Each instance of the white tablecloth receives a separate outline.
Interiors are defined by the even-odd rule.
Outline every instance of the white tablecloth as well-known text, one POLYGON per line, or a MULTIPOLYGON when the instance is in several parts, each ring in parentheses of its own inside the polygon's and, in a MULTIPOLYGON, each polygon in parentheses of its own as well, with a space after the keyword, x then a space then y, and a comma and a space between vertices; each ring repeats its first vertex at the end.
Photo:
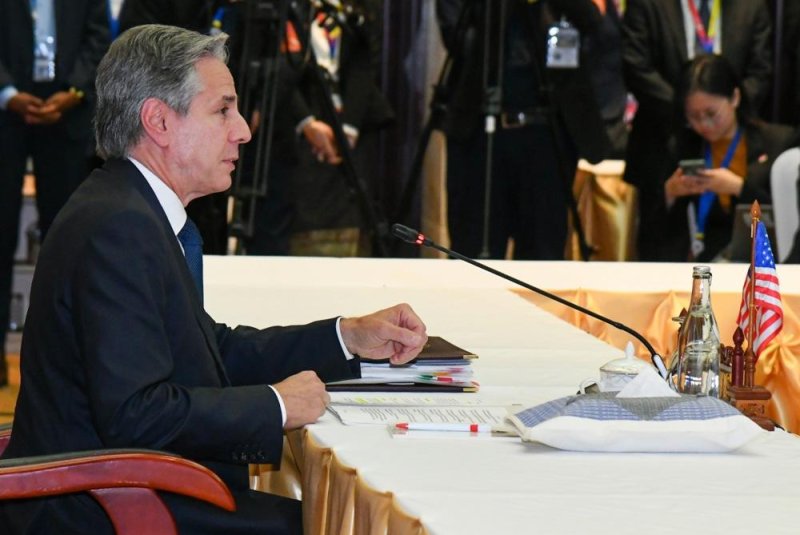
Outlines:
MULTIPOLYGON (((406 512, 419 518, 429 533, 445 534, 524 533, 674 533, 704 531, 710 533, 798 533, 794 514, 800 499, 800 440, 778 430, 732 454, 595 454, 564 452, 515 440, 484 437, 392 438, 384 428, 344 426, 328 414, 308 429, 317 443, 331 448, 339 462, 357 469, 358 477, 376 490, 393 492, 396 501, 406 512)), ((599 366, 622 353, 544 312, 508 290, 514 286, 462 263, 443 260, 406 260, 206 257, 206 305, 217 321, 258 326, 304 322, 323 317, 360 314, 401 301, 409 302, 426 321, 429 331, 481 355, 474 365, 481 390, 477 395, 489 402, 532 404, 574 393, 580 380, 596 375, 599 366)), ((496 266, 547 289, 587 287, 637 291, 670 288, 687 289, 691 284, 690 264, 665 264, 492 262, 496 266)), ((714 266, 714 288, 741 289, 745 265, 714 266)), ((782 268, 782 287, 797 294, 800 269, 782 268)))

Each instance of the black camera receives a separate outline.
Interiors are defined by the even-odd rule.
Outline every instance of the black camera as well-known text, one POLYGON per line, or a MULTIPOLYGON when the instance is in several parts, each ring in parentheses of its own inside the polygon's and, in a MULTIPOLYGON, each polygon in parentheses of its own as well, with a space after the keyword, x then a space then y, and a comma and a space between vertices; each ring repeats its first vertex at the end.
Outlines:
POLYGON ((328 17, 335 20, 338 24, 351 30, 355 30, 362 27, 365 23, 367 18, 363 8, 350 2, 346 1, 336 4, 329 0, 315 0, 312 4, 318 13, 323 13, 328 17))

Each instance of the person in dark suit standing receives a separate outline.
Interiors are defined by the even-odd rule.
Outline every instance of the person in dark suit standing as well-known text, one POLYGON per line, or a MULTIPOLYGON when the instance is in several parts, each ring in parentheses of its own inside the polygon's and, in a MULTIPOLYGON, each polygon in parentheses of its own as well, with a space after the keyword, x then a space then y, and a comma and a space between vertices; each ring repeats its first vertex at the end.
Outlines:
POLYGON ((618 11, 618 0, 593 0, 604 9, 601 25, 583 41, 591 60, 587 66, 601 115, 606 126, 611 149, 607 157, 611 159, 623 159, 628 135, 628 126, 624 120, 628 104, 628 95, 622 72, 621 22, 622 16, 618 11))
MULTIPOLYGON (((783 261, 785 263, 800 264, 800 228, 798 228, 795 234, 791 250, 787 256, 783 261)), ((797 207, 799 213, 800 211, 800 170, 798 170, 797 196, 797 207)))
POLYGON ((767 2, 768 7, 776 8, 781 4, 783 9, 779 19, 776 9, 771 9, 771 18, 776 37, 775 43, 781 47, 775 50, 775 74, 774 78, 776 85, 773 90, 772 110, 771 120, 783 124, 800 125, 800 1, 767 2), (777 39, 777 35, 780 30, 780 40, 777 39))
MULTIPOLYGON (((341 166, 343 148, 338 146, 333 129, 334 119, 341 122, 358 175, 366 187, 374 174, 377 133, 394 119, 394 112, 377 85, 377 71, 380 52, 380 12, 376 2, 361 0, 328 0, 325 4, 315 1, 296 1, 288 27, 282 67, 285 72, 275 119, 274 141, 267 197, 257 209, 255 234, 246 246, 249 254, 294 254, 348 256, 369 253, 359 246, 361 229, 367 230, 361 214, 356 191, 341 166), (308 49, 302 49, 301 42, 313 49, 315 64, 308 49), (322 81, 315 71, 323 72, 322 81)), ((368 202, 373 203, 372 192, 365 190, 368 202)))
POLYGON ((120 32, 135 26, 154 23, 178 26, 203 33, 209 30, 215 5, 223 3, 219 0, 124 0, 119 14, 120 26, 120 32))
MULTIPOLYGON (((447 114, 443 128, 447 136, 447 171, 448 221, 452 247, 468 256, 478 256, 486 252, 490 258, 505 258, 509 237, 514 239, 514 259, 563 259, 567 234, 567 216, 571 194, 571 185, 579 155, 596 162, 608 154, 609 144, 585 64, 587 59, 580 50, 574 51, 579 60, 570 65, 546 64, 547 31, 562 17, 584 37, 601 23, 601 14, 592 0, 553 0, 549 2, 506 1, 505 33, 501 38, 503 49, 501 106, 492 155, 492 181, 487 251, 483 251, 485 182, 487 146, 483 124, 486 113, 483 80, 487 70, 496 72, 498 54, 489 52, 489 66, 483 65, 485 31, 498 33, 499 15, 493 24, 484 17, 486 3, 460 0, 437 0, 437 13, 444 43, 453 60, 447 114), (464 9, 468 10, 465 27, 459 28, 457 22, 464 9)), ((492 9, 502 2, 491 2, 492 9)))
POLYGON ((22 196, 21 191, 28 157, 32 158, 36 180, 39 235, 44 239, 57 212, 87 173, 87 163, 91 145, 91 118, 95 69, 108 45, 109 35, 105 0, 0 0, 0 171, 0 385, 6 384, 5 335, 9 322, 10 294, 22 196))
POLYGON ((639 196, 639 222, 638 253, 641 260, 664 260, 669 253, 663 250, 663 234, 668 231, 662 183, 674 170, 671 156, 676 148, 674 134, 685 119, 676 113, 675 86, 686 63, 700 53, 718 53, 728 60, 741 80, 742 88, 754 110, 760 109, 768 94, 771 74, 771 25, 764 1, 710 0, 628 0, 623 22, 623 59, 626 84, 639 103, 628 141, 624 179, 638 188, 639 196))
MULTIPOLYGON (((229 485, 237 502, 235 514, 166 493, 162 495, 182 533, 302 533, 300 502, 248 490, 248 463, 279 463, 285 430, 316 421, 330 401, 322 381, 359 377, 359 358, 388 358, 397 365, 415 358, 427 340, 424 325, 408 305, 400 305, 362 317, 323 320, 305 326, 258 329, 216 324, 202 306, 202 262, 195 225, 186 217, 185 206, 194 199, 229 187, 240 145, 250 139, 249 127, 239 113, 233 79, 225 64, 225 34, 209 37, 171 26, 145 25, 126 31, 112 45, 98 68, 96 130, 98 149, 107 163, 88 177, 59 214, 42 249, 33 282, 32 299, 22 345, 22 385, 12 435, 5 458, 104 448, 149 448, 173 452, 207 465, 229 485)), ((98 505, 86 494, 0 505, 0 520, 11 526, 2 533, 108 533, 112 528, 98 505)))

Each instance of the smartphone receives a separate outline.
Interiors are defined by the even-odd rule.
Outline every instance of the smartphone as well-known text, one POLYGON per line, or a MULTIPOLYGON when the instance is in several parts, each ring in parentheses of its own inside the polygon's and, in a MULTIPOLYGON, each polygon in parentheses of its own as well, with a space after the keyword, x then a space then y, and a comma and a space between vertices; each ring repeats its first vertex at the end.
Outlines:
POLYGON ((679 166, 683 172, 684 175, 699 176, 699 171, 706 169, 706 164, 704 159, 683 159, 679 161, 679 166))

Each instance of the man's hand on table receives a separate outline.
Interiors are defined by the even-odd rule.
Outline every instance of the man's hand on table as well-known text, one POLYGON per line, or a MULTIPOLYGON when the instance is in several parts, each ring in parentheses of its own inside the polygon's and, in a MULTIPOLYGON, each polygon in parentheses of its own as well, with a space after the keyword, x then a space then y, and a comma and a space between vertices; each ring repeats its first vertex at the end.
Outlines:
MULTIPOLYGON (((427 341, 426 327, 409 305, 399 304, 392 307, 364 316, 352 318, 343 318, 340 323, 341 336, 348 351, 368 360, 389 359, 392 364, 404 364, 417 356, 427 341)), ((273 385, 282 399, 286 412, 285 429, 295 429, 314 422, 321 417, 330 401, 325 385, 313 371, 303 371, 273 385)))
POLYGON ((389 359, 392 364, 403 364, 415 358, 423 348, 427 341, 426 326, 408 304, 399 304, 394 306, 365 316, 341 319, 340 326, 342 338, 348 351, 365 359, 372 360, 389 359))
POLYGON ((313 371, 303 371, 273 385, 278 392, 284 404, 286 415, 285 429, 295 429, 314 422, 321 417, 330 401, 330 397, 326 390, 325 385, 313 371))

